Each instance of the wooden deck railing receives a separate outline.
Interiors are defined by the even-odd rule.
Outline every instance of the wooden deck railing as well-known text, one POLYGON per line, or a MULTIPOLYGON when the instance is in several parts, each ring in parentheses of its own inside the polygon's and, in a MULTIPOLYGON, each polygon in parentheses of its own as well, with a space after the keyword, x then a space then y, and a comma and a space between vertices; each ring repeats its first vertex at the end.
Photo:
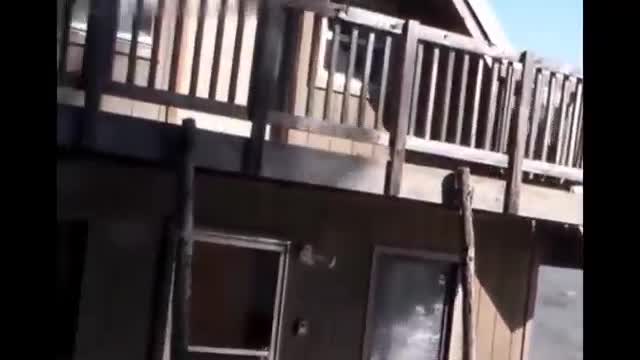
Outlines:
MULTIPOLYGON (((510 183, 514 169, 526 179, 545 177, 582 183, 583 145, 583 80, 581 75, 565 73, 533 56, 506 53, 465 36, 404 20, 382 22, 362 16, 355 18, 326 6, 315 9, 308 53, 302 54, 299 47, 301 32, 298 21, 303 11, 280 5, 280 0, 176 0, 154 0, 153 27, 149 31, 150 43, 140 42, 142 18, 148 0, 136 0, 129 46, 123 46, 104 17, 89 16, 88 32, 110 32, 93 38, 116 43, 114 47, 94 45, 89 37, 83 42, 74 42, 70 35, 74 0, 68 0, 61 14, 62 27, 59 36, 58 74, 60 83, 85 88, 86 94, 108 94, 162 105, 249 120, 253 123, 251 151, 259 152, 267 125, 308 131, 358 141, 389 146, 388 194, 397 194, 406 150, 505 169, 510 183), (85 48, 83 72, 69 71, 68 63, 70 48, 85 48), (238 90, 242 81, 247 81, 248 98, 238 99, 238 90), (326 49, 326 77, 319 76, 323 64, 319 50, 326 49), (104 68, 113 70, 107 76, 88 72, 104 68), (300 72, 304 75, 305 89, 296 86, 300 72), (81 81, 92 76, 106 76, 105 81, 81 81), (330 37, 323 46, 321 34, 328 30, 330 37), (87 59, 100 62, 100 66, 87 66, 87 59), (246 27, 249 20, 257 20, 256 27, 246 27), (231 51, 223 46, 233 37, 231 51), (230 32, 227 21, 236 23, 230 32), (230 61, 230 66, 222 67, 222 61, 230 61), (100 88, 88 90, 89 83, 100 88)), ((106 14, 119 12, 104 10, 118 6, 118 1, 92 0, 90 11, 106 14)), ((259 167, 259 158, 254 158, 252 168, 259 167)), ((109 20, 117 28, 117 16, 109 20)))

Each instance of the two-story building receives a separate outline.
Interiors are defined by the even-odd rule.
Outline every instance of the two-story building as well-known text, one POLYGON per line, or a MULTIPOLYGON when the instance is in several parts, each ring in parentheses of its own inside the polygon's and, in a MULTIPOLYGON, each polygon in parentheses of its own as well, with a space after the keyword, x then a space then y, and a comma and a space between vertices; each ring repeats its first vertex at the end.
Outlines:
POLYGON ((582 269, 582 75, 559 68, 529 52, 515 52, 485 1, 358 1, 327 5, 277 0, 59 0, 57 145, 58 149, 58 275, 68 321, 60 327, 60 353, 76 359, 169 359, 172 329, 173 268, 176 225, 194 239, 190 284, 189 349, 193 359, 462 359, 462 273, 465 243, 460 211, 449 200, 450 175, 460 166, 470 167, 472 176, 476 263, 473 304, 477 359, 528 359, 538 271, 542 265, 582 269), (181 124, 188 117, 198 125, 194 133, 181 124))

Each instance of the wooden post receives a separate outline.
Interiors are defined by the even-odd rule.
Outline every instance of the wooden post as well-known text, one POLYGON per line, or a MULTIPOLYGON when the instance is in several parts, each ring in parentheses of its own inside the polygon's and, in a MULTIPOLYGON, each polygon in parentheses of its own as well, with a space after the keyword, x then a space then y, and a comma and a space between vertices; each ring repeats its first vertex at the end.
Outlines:
POLYGON ((88 25, 86 39, 86 45, 83 60, 82 77, 85 90, 85 110, 86 118, 80 122, 79 137, 79 143, 84 146, 91 146, 95 139, 95 126, 96 118, 101 106, 102 94, 107 84, 111 81, 115 47, 115 39, 118 27, 120 0, 94 0, 90 2, 88 25))
POLYGON ((399 66, 397 66, 393 84, 394 88, 392 92, 395 96, 390 105, 390 109, 392 118, 395 122, 395 127, 391 129, 390 144, 390 160, 387 164, 384 188, 385 195, 398 196, 400 189, 402 174, 402 170, 405 160, 405 147, 409 121, 411 101, 412 89, 414 83, 415 63, 417 52, 417 38, 419 27, 419 23, 414 20, 409 20, 404 23, 399 53, 399 66))
POLYGON ((531 102, 535 72, 535 60, 533 54, 529 52, 524 52, 521 57, 521 61, 523 65, 522 77, 520 86, 519 103, 516 121, 512 123, 510 127, 509 146, 509 160, 508 164, 504 205, 503 212, 513 214, 518 214, 519 210, 520 196, 520 190, 522 183, 523 172, 522 168, 527 136, 531 102))
POLYGON ((268 112, 277 108, 279 92, 280 75, 286 23, 285 8, 282 4, 282 0, 266 0, 259 2, 258 19, 253 60, 248 103, 248 115, 252 123, 251 134, 244 151, 243 171, 249 175, 258 176, 261 170, 262 157, 268 112))
POLYGON ((194 186, 195 167, 193 156, 195 144, 196 126, 194 119, 185 119, 182 125, 184 133, 183 152, 179 171, 177 221, 177 243, 174 266, 174 290, 172 303, 171 359, 176 360, 188 359, 188 352, 190 329, 189 323, 190 315, 191 281, 191 267, 193 251, 193 240, 192 236, 193 226, 194 186))
POLYGON ((476 356, 475 345, 475 327, 473 313, 473 305, 475 297, 473 290, 473 280, 475 276, 475 240, 472 213, 472 203, 473 191, 470 182, 470 170, 466 167, 462 167, 457 170, 456 175, 456 180, 459 197, 459 205, 462 213, 464 236, 464 254, 465 258, 463 278, 463 292, 464 296, 463 309, 463 359, 468 360, 475 360, 476 356))

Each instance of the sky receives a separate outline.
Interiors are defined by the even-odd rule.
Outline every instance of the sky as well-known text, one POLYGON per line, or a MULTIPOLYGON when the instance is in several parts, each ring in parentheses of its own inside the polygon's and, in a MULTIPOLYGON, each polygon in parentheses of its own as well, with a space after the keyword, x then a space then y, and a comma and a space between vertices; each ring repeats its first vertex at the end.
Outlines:
POLYGON ((505 32, 513 47, 518 50, 530 50, 541 56, 560 63, 568 63, 582 68, 583 40, 583 0, 489 0, 505 32))

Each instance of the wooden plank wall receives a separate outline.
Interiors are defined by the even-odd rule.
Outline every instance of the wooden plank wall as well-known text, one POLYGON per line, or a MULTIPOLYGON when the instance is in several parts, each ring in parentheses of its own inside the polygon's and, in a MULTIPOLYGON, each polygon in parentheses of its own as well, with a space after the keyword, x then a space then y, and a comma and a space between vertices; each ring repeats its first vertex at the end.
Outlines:
MULTIPOLYGON (((337 267, 332 271, 306 267, 294 261, 290 265, 288 295, 286 299, 284 328, 289 329, 300 315, 309 318, 313 335, 303 339, 296 338, 285 331, 283 342, 283 359, 359 359, 364 328, 371 259, 374 244, 447 253, 457 253, 462 249, 458 214, 440 207, 411 201, 389 201, 379 196, 342 192, 332 192, 243 180, 212 175, 197 175, 196 180, 196 223, 200 226, 243 234, 255 234, 288 240, 294 244, 311 243, 320 251, 337 257, 337 267)), ((480 212, 476 214, 477 244, 477 281, 478 355, 478 360, 521 359, 528 288, 531 237, 529 221, 519 218, 501 218, 494 214, 480 212)), ((64 161, 58 163, 58 217, 85 215, 98 218, 162 218, 171 212, 173 176, 170 172, 148 168, 130 167, 111 163, 64 161)))

